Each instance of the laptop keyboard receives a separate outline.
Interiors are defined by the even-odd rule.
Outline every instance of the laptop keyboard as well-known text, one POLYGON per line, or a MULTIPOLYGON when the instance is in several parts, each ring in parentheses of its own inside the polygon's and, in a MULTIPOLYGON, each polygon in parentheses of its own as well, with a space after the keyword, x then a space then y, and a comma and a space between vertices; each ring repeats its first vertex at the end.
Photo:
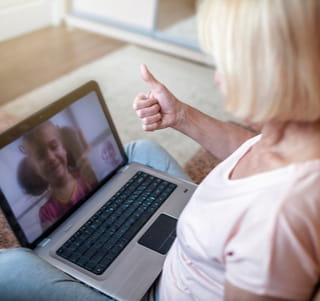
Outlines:
POLYGON ((97 275, 101 275, 120 253, 155 212, 174 190, 177 185, 139 171, 107 202, 72 236, 55 252, 60 256, 85 269, 97 275))

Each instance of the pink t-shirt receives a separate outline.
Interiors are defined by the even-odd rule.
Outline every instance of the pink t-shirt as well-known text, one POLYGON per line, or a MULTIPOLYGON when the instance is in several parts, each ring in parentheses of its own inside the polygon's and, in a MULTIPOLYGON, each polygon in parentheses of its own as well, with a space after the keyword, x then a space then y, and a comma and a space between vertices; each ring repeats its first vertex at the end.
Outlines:
POLYGON ((199 186, 179 219, 177 230, 177 238, 166 259, 159 287, 160 300, 186 301, 191 300, 223 300, 225 280, 229 281, 233 285, 256 294, 263 294, 285 298, 292 300, 307 299, 319 278, 320 238, 320 160, 291 165, 238 180, 230 180, 229 175, 239 160, 260 137, 260 135, 249 140, 227 159, 214 169, 199 186))
POLYGON ((40 208, 39 213, 40 221, 43 228, 47 228, 48 226, 52 224, 59 218, 64 215, 67 211, 69 209, 89 193, 92 189, 92 185, 82 178, 79 174, 75 173, 74 176, 77 182, 77 185, 74 197, 73 198, 68 206, 63 205, 57 200, 52 197, 40 208))

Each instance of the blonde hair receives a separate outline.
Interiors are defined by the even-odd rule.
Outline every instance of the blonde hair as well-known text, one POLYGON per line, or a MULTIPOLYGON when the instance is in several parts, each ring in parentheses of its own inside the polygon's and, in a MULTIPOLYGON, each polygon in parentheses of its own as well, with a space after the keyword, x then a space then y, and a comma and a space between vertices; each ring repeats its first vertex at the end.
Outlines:
POLYGON ((274 119, 281 121, 314 121, 320 118, 320 0, 204 0, 200 3, 199 12, 199 27, 200 41, 204 49, 214 56, 218 68, 221 73, 226 89, 227 96, 225 108, 238 118, 245 119, 255 122, 263 122, 274 119))

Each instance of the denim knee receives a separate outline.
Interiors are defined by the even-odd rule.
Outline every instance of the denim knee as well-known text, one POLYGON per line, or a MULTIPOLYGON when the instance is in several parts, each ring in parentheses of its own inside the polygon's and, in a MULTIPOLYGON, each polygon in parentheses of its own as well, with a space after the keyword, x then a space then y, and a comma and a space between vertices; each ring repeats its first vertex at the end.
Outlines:
POLYGON ((155 142, 148 140, 143 139, 132 142, 126 145, 125 149, 129 160, 129 162, 136 162, 175 176, 190 181, 190 179, 177 162, 162 146, 155 142))
POLYGON ((136 157, 137 157, 137 154, 152 153, 158 152, 159 150, 164 151, 164 149, 157 143, 151 140, 145 139, 139 139, 141 140, 132 141, 125 145, 125 150, 127 155, 129 159, 129 162, 136 157))
POLYGON ((20 248, 0 251, 0 292, 1 300, 6 301, 67 301, 72 300, 83 301, 87 300, 98 301, 108 301, 112 299, 84 285, 80 282, 72 278, 63 272, 57 269, 38 256, 30 250, 20 248))
POLYGON ((31 260, 34 260, 35 255, 33 254, 31 250, 24 248, 16 248, 14 249, 6 249, 0 250, 0 267, 1 265, 0 273, 1 275, 1 271, 12 268, 13 269, 20 265, 21 263, 25 263, 31 260))
POLYGON ((0 286, 11 281, 17 282, 20 279, 27 279, 30 275, 39 274, 43 267, 47 268, 47 266, 51 268, 49 264, 44 261, 30 250, 25 248, 18 248, 14 249, 0 250, 0 286))
POLYGON ((27 287, 33 280, 39 282, 38 284, 40 285, 40 280, 44 285, 53 281, 69 279, 69 276, 54 267, 41 258, 32 251, 28 249, 22 248, 18 248, 16 249, 12 249, 4 250, 0 251, 0 288, 4 289, 6 287, 14 285, 14 283, 20 283, 21 286, 25 285, 27 287))

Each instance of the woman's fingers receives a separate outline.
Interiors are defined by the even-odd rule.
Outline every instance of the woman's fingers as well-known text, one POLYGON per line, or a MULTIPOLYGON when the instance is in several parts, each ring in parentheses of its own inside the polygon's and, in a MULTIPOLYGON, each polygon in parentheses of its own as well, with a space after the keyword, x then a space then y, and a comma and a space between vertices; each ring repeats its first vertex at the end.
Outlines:
POLYGON ((157 114, 143 118, 142 119, 142 123, 145 125, 149 125, 160 122, 161 120, 161 115, 162 114, 158 113, 157 114))
POLYGON ((166 123, 166 127, 170 125, 170 118, 166 117, 174 114, 175 103, 176 99, 166 88, 162 83, 158 81, 148 69, 145 65, 141 65, 140 68, 141 75, 144 81, 149 85, 150 91, 146 93, 142 93, 137 96, 134 101, 133 106, 138 116, 141 120, 142 126, 145 131, 153 131, 162 128, 166 123))
POLYGON ((135 99, 133 103, 133 108, 136 110, 142 109, 148 107, 149 107, 155 104, 159 104, 158 103, 157 99, 153 98, 142 98, 140 93, 135 99))
POLYGON ((161 108, 156 99, 152 97, 152 93, 148 92, 149 93, 142 93, 137 96, 134 101, 133 106, 136 111, 136 113, 141 120, 143 130, 146 131, 153 131, 157 129, 160 125, 161 123, 161 114, 160 112, 161 108))
POLYGON ((159 113, 160 111, 160 106, 158 104, 154 104, 154 105, 140 109, 139 108, 136 112, 139 118, 143 118, 155 115, 159 113))
POLYGON ((149 124, 142 124, 142 127, 144 131, 153 131, 159 129, 161 122, 160 120, 159 122, 157 122, 149 124))

